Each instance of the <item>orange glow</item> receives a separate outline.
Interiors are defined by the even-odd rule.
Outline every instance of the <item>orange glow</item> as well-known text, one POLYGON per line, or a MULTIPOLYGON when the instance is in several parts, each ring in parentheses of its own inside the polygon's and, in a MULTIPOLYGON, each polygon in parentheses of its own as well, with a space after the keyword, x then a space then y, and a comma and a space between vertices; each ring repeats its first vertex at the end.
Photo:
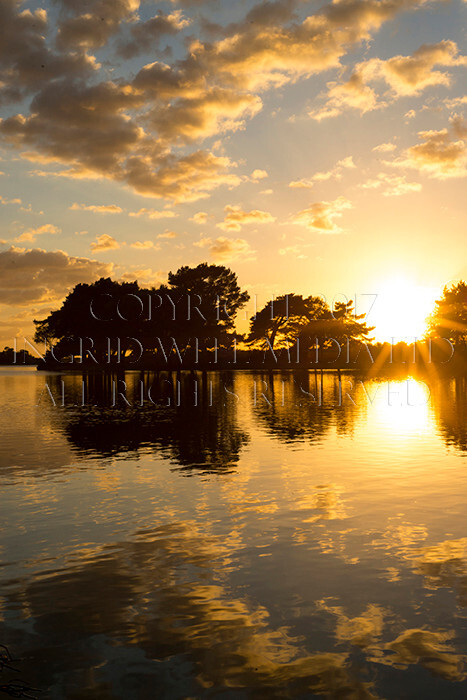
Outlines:
POLYGON ((375 326, 374 334, 377 341, 399 342, 400 341, 413 342, 414 338, 421 339, 427 328, 427 318, 433 310, 434 302, 440 294, 440 289, 417 285, 404 276, 389 278, 379 286, 380 291, 373 307, 368 316, 368 322, 375 326))

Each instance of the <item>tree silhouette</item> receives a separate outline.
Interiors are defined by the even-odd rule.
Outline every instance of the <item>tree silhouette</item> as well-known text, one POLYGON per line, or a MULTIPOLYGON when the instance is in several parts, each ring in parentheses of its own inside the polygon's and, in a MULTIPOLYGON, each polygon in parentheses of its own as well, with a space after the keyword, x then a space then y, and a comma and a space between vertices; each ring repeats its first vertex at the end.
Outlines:
POLYGON ((300 345, 302 359, 307 360, 314 357, 313 362, 318 364, 318 358, 323 359, 323 353, 328 356, 326 361, 330 362, 329 357, 336 361, 340 356, 342 350, 347 343, 360 344, 367 341, 373 328, 366 325, 363 319, 365 315, 355 315, 352 301, 336 303, 333 311, 319 318, 311 319, 301 330, 297 340, 300 345))
POLYGON ((16 351, 12 348, 6 345, 3 350, 4 351, 0 351, 0 365, 33 365, 37 364, 38 360, 33 356, 25 349, 16 351))
POLYGON ((292 347, 294 351, 300 349, 296 354, 304 360, 308 359, 311 351, 317 352, 334 348, 340 353, 342 347, 349 341, 367 341, 372 329, 363 320, 365 315, 355 315, 352 301, 335 303, 333 312, 322 298, 311 296, 304 298, 300 295, 290 294, 281 296, 269 302, 250 320, 250 332, 247 338, 248 343, 257 344, 261 343, 264 347, 269 343, 270 348, 292 347))
POLYGON ((250 331, 247 339, 247 343, 256 343, 260 342, 264 345, 265 338, 269 342, 271 347, 294 343, 300 331, 312 319, 325 318, 330 316, 330 310, 326 303, 319 297, 305 297, 291 293, 269 301, 250 321, 250 331))
POLYGON ((89 358, 93 357, 96 363, 103 363, 107 355, 115 355, 119 349, 108 342, 108 338, 127 338, 136 336, 139 328, 139 317, 142 311, 140 303, 137 298, 140 290, 137 282, 117 282, 107 278, 102 278, 92 284, 78 284, 66 298, 60 309, 54 311, 42 320, 33 320, 36 327, 34 341, 39 342, 54 343, 53 358, 57 359, 80 354, 89 358))
POLYGON ((169 295, 176 306, 182 305, 183 312, 177 327, 177 338, 187 341, 190 337, 205 338, 212 336, 221 341, 227 342, 229 334, 234 330, 235 322, 235 317, 238 311, 250 298, 248 292, 241 290, 238 284, 236 273, 224 266, 218 265, 210 265, 204 262, 193 268, 184 265, 175 273, 170 272, 168 276, 169 288, 169 295))
POLYGON ((442 298, 436 301, 435 308, 429 320, 429 335, 433 338, 437 339, 441 338, 450 340, 457 347, 467 347, 467 285, 463 280, 457 284, 453 285, 449 288, 445 286, 442 298))
POLYGON ((126 357, 155 357, 154 352, 159 346, 159 355, 167 359, 161 343, 164 339, 175 340, 179 348, 197 340, 203 347, 227 344, 233 333, 236 313, 249 299, 248 293, 239 288, 236 274, 226 267, 203 263, 194 268, 185 266, 168 276, 169 284, 148 290, 140 289, 137 282, 117 282, 105 277, 92 284, 78 284, 66 298, 60 309, 53 311, 45 319, 33 321, 36 326, 35 341, 54 345, 48 352, 48 359, 56 362, 71 361, 78 354, 82 360, 99 364, 109 364, 126 357))

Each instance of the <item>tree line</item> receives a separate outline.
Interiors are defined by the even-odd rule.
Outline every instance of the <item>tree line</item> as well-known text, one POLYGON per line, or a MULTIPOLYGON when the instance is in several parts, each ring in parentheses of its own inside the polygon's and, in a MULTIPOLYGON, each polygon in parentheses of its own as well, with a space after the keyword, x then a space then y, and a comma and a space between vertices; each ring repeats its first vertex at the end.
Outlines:
POLYGON ((106 367, 115 366, 156 368, 289 367, 369 368, 376 364, 386 365, 416 361, 417 350, 426 359, 429 344, 430 361, 447 362, 456 353, 464 359, 467 343, 467 286, 464 281, 445 289, 442 298, 437 301, 430 320, 424 348, 399 343, 395 348, 372 341, 373 328, 366 323, 364 314, 357 314, 352 301, 335 303, 331 306, 319 296, 303 296, 292 292, 271 299, 250 318, 248 333, 240 334, 235 329, 236 316, 251 298, 248 292, 240 289, 236 273, 224 266, 202 263, 195 267, 184 266, 168 275, 168 283, 150 288, 140 288, 138 282, 118 282, 104 277, 91 284, 77 284, 59 308, 43 319, 35 320, 34 342, 45 344, 46 349, 38 367, 106 367))

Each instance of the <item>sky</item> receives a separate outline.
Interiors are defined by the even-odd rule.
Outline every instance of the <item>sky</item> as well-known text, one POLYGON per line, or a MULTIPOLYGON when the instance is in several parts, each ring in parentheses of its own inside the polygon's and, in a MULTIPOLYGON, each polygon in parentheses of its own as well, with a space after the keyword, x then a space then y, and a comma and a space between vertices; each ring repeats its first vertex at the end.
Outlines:
POLYGON ((45 318, 78 282, 92 282, 104 275, 149 286, 166 281, 168 272, 205 261, 230 266, 252 298, 239 317, 238 329, 247 330, 247 319, 274 295, 290 293, 322 295, 329 302, 353 299, 359 313, 365 313, 377 340, 418 336, 424 330, 424 319, 445 285, 467 277, 467 251, 465 198, 467 167, 466 27, 467 3, 462 0, 341 0, 213 1, 63 0, 25 2, 0 0, 0 347, 33 335, 32 318, 45 318))

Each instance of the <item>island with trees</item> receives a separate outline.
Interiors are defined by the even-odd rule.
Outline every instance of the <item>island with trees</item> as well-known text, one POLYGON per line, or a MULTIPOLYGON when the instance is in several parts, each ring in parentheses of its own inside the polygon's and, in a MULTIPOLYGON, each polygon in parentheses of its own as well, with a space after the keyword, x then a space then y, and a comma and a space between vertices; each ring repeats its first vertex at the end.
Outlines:
POLYGON ((77 284, 59 307, 43 319, 34 321, 36 328, 34 340, 43 350, 35 357, 25 349, 18 353, 7 347, 0 355, 0 364, 37 364, 38 369, 70 370, 147 369, 161 370, 270 369, 315 369, 354 370, 374 373, 410 367, 428 370, 432 365, 454 373, 464 372, 467 358, 467 284, 463 281, 445 288, 429 319, 425 337, 411 345, 402 342, 394 345, 374 342, 372 335, 374 328, 365 323, 365 316, 356 313, 353 302, 337 302, 331 307, 319 296, 304 296, 291 292, 271 299, 250 318, 249 332, 240 335, 235 328, 236 316, 249 300, 249 292, 241 290, 235 272, 224 266, 202 263, 195 267, 184 266, 168 276, 167 284, 142 289, 137 282, 122 282, 102 278, 91 284, 77 284))

